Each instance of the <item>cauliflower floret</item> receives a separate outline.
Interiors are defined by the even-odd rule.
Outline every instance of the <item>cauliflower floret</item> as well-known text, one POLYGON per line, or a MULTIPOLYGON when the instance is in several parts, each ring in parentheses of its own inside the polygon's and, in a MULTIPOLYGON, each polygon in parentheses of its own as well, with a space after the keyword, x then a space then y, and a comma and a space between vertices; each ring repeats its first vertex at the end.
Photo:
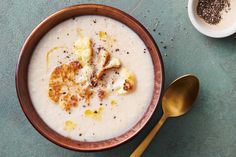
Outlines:
POLYGON ((110 53, 109 55, 108 51, 106 51, 102 49, 101 49, 99 53, 98 60, 98 64, 100 68, 103 68, 107 63, 110 58, 110 53))
POLYGON ((76 75, 76 82, 79 82, 87 86, 89 85, 91 78, 93 74, 94 69, 93 68, 93 67, 89 65, 85 65, 80 71, 78 75, 76 75))
POLYGON ((92 42, 90 38, 82 37, 84 38, 79 38, 79 40, 77 40, 74 44, 73 52, 77 55, 80 62, 83 66, 90 64, 91 64, 92 60, 93 53, 92 50, 92 42))
POLYGON ((98 58, 98 65, 99 65, 97 74, 97 78, 100 78, 105 71, 113 68, 120 68, 121 64, 120 60, 119 59, 114 57, 110 57, 109 51, 108 53, 107 51, 102 49, 103 50, 100 50, 98 58))
POLYGON ((129 70, 125 68, 122 68, 122 69, 120 73, 120 77, 114 85, 115 90, 119 95, 123 94, 127 94, 128 92, 132 91, 133 87, 134 89, 135 83, 135 77, 134 73, 129 70))
POLYGON ((115 57, 111 58, 107 65, 104 67, 105 70, 113 68, 119 68, 121 65, 121 63, 119 59, 117 58, 113 58, 115 57))

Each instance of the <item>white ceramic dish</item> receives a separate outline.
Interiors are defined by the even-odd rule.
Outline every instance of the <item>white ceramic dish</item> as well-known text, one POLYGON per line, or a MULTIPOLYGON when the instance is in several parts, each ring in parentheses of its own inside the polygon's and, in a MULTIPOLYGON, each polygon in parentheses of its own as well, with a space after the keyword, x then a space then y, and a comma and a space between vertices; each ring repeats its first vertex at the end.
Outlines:
POLYGON ((190 20, 195 28, 201 33, 207 36, 215 38, 221 38, 229 36, 235 33, 236 33, 236 22, 235 18, 236 14, 236 2, 235 0, 231 0, 230 2, 231 6, 230 5, 231 11, 230 9, 228 13, 223 13, 222 15, 222 19, 219 24, 215 25, 211 25, 206 23, 203 19, 200 18, 197 14, 196 7, 197 9, 198 0, 189 0, 188 3, 188 13, 190 20))

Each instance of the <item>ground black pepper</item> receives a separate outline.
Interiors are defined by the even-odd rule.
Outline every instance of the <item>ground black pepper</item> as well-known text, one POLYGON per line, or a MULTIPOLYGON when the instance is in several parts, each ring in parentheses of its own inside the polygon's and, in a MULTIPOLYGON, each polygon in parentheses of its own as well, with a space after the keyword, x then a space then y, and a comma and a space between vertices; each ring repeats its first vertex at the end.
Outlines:
POLYGON ((146 49, 147 50, 145 47, 143 52, 146 53, 146 49))
POLYGON ((116 52, 120 51, 118 50, 120 49, 115 49, 116 52))
POLYGON ((222 17, 221 15, 223 10, 225 10, 227 13, 227 9, 228 11, 230 6, 229 0, 199 0, 197 7, 197 14, 206 22, 210 24, 215 25, 219 23, 221 21, 222 17))

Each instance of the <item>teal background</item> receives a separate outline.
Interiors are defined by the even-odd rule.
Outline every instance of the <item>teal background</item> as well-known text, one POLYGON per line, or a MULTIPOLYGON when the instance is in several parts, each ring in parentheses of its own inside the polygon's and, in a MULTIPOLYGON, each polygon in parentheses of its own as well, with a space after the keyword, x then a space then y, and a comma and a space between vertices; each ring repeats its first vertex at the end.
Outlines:
POLYGON ((114 149, 106 151, 94 153, 75 152, 60 147, 50 142, 43 137, 33 128, 24 115, 19 105, 15 89, 15 67, 20 49, 26 38, 35 26, 36 26, 45 18, 51 14, 65 7, 76 4, 87 3, 97 3, 109 5, 116 7, 132 15, 144 25, 151 33, 160 48, 165 66, 166 81, 165 86, 177 77, 186 73, 193 73, 199 77, 201 84, 200 94, 193 109, 185 116, 174 119, 169 119, 161 129, 143 156, 148 157, 156 156, 162 157, 233 157, 236 155, 236 51, 236 37, 232 36, 224 39, 214 39, 206 37, 195 30, 188 19, 187 10, 187 0, 100 0, 34 0, 0 0, 0 7, 0 105, 0 157, 74 157, 80 156, 83 157, 126 157, 133 151, 159 119, 162 113, 160 104, 158 109, 148 125, 132 140, 114 149), (158 20, 157 29, 155 27, 158 20))

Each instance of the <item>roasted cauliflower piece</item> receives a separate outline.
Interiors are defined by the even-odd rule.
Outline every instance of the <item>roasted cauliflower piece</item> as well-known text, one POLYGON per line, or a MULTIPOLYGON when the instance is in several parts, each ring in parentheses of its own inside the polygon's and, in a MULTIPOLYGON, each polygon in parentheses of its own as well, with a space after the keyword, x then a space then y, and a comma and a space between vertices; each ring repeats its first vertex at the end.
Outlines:
POLYGON ((84 37, 80 37, 79 40, 77 40, 74 44, 73 48, 73 52, 78 56, 78 59, 82 65, 82 66, 89 65, 91 64, 92 60, 93 53, 92 48, 92 40, 90 38, 84 37))
POLYGON ((121 63, 119 59, 117 58, 113 58, 115 57, 111 58, 107 64, 104 68, 105 70, 115 68, 119 68, 121 65, 121 63))
POLYGON ((110 56, 109 52, 103 49, 102 48, 99 52, 98 61, 98 66, 102 68, 106 65, 110 58, 110 56))
POLYGON ((130 92, 134 89, 135 83, 135 77, 134 73, 129 70, 125 68, 122 68, 120 74, 120 76, 114 85, 115 89, 115 90, 119 95, 126 94, 130 92))
POLYGON ((84 87, 88 87, 89 84, 90 86, 91 79, 93 75, 94 71, 94 68, 90 65, 86 65, 80 70, 80 74, 76 76, 76 80, 77 82, 81 82, 84 87))
POLYGON ((78 102, 78 98, 76 92, 73 88, 78 88, 79 85, 74 81, 76 74, 81 68, 81 66, 79 62, 78 61, 74 61, 69 64, 63 64, 60 66, 56 67, 52 73, 51 72, 49 83, 49 88, 48 95, 49 97, 54 103, 59 104, 61 105, 64 110, 69 111, 70 111, 71 107, 77 106, 78 102))
POLYGON ((84 81, 84 85, 87 87, 90 83, 89 83, 94 71, 94 68, 91 63, 92 63, 93 54, 92 45, 92 40, 89 38, 84 37, 80 37, 74 44, 74 50, 73 48, 74 53, 78 56, 78 60, 79 60, 83 67, 81 70, 81 76, 77 79, 79 79, 78 81, 83 83, 84 81))
POLYGON ((116 68, 120 68, 121 64, 120 60, 118 58, 112 57, 110 55, 108 51, 101 49, 103 50, 100 50, 98 58, 98 65, 97 78, 100 78, 105 71, 111 69, 116 68))

